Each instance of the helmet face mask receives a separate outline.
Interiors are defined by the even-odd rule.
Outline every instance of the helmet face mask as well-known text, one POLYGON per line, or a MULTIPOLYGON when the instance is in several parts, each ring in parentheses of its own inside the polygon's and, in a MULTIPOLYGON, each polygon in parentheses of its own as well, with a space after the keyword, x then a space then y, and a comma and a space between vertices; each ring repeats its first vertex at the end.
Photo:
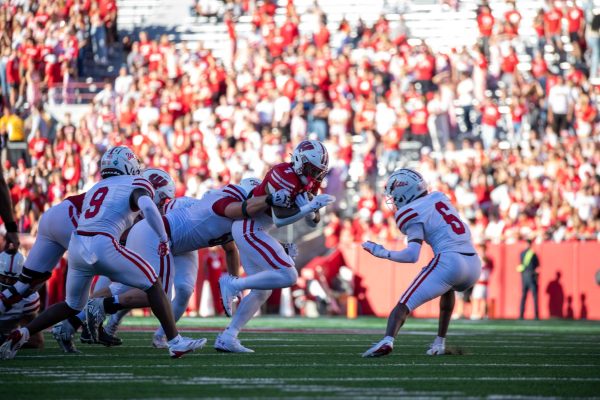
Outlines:
POLYGON ((387 181, 385 189, 386 199, 388 206, 394 205, 396 209, 400 209, 416 199, 421 197, 427 193, 427 186, 421 175, 412 169, 402 168, 392 173, 387 181))

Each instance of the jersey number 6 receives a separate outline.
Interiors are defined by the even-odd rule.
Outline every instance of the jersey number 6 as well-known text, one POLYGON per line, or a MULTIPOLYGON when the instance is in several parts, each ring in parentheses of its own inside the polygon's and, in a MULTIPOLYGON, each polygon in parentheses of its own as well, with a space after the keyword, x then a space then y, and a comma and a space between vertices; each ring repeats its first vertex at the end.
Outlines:
POLYGON ((94 218, 98 213, 103 202, 105 198, 108 193, 108 187, 101 187, 93 194, 91 200, 90 198, 89 206, 86 210, 84 215, 86 219, 94 218))
POLYGON ((450 209, 445 203, 441 202, 436 202, 435 207, 438 212, 442 217, 447 224, 450 225, 453 232, 459 235, 464 234, 466 230, 464 225, 456 215, 449 213, 450 209))

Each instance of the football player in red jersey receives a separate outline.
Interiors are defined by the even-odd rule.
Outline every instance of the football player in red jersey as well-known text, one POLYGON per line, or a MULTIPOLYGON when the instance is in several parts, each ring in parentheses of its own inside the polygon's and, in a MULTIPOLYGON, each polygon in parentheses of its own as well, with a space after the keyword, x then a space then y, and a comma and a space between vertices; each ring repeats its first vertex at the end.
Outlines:
POLYGON ((214 346, 216 350, 227 352, 254 352, 242 345, 237 337, 240 331, 269 297, 272 289, 290 287, 296 282, 298 275, 292 257, 288 255, 282 245, 266 232, 274 225, 281 227, 296 222, 303 218, 312 226, 316 226, 320 218, 318 213, 319 209, 332 203, 336 198, 326 194, 317 195, 321 182, 328 170, 328 152, 320 141, 302 141, 293 152, 291 162, 278 164, 269 170, 261 184, 253 190, 253 196, 261 196, 286 188, 291 194, 292 208, 271 207, 264 213, 252 218, 248 218, 234 222, 232 228, 232 235, 238 247, 242 264, 247 276, 239 278, 226 274, 221 277, 219 282, 224 309, 228 316, 232 316, 232 301, 241 291, 250 289, 250 293, 242 299, 230 325, 218 336, 214 346))

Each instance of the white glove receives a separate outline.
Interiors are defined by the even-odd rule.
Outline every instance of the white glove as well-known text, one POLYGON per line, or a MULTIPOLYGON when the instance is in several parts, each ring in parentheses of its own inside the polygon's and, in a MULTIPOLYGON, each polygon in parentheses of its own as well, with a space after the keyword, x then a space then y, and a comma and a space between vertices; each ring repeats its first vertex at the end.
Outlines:
POLYGON ((320 194, 313 198, 308 204, 312 211, 315 212, 324 207, 334 202, 336 198, 334 196, 326 194, 320 194))
POLYGON ((296 205, 299 207, 301 207, 309 203, 310 199, 309 201, 308 193, 306 192, 305 192, 298 194, 296 197, 296 205))
POLYGON ((371 241, 367 241, 362 244, 362 246, 366 251, 379 258, 384 258, 389 259, 390 255, 390 252, 381 245, 373 242, 371 241))
POLYGON ((291 193, 286 189, 280 189, 271 195, 271 204, 278 207, 289 208, 291 204, 291 193))
POLYGON ((283 246, 287 254, 293 259, 295 259, 298 255, 298 249, 296 244, 291 242, 289 243, 282 243, 283 246))

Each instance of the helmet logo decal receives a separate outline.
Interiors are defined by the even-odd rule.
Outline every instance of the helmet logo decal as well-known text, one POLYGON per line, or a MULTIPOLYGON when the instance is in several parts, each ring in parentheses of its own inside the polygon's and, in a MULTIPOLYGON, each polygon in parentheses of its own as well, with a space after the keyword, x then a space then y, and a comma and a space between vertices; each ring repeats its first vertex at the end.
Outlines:
POLYGON ((168 180, 158 174, 151 174, 149 178, 148 179, 152 185, 155 189, 158 189, 165 186, 169 183, 168 180))
POLYGON ((404 181, 401 181, 397 180, 393 182, 391 189, 393 190, 399 187, 408 186, 408 182, 404 181))
POLYGON ((301 151, 306 151, 313 150, 314 148, 313 144, 311 142, 307 141, 302 141, 298 146, 298 150, 301 151))

